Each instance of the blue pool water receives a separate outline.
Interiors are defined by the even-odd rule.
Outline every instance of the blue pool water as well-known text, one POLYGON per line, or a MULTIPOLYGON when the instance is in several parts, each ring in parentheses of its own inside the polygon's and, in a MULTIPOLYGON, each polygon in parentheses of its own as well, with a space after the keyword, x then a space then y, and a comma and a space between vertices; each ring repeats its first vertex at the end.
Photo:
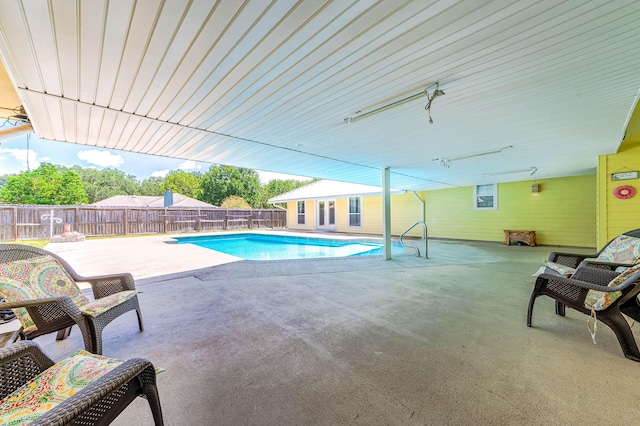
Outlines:
MULTIPOLYGON (((173 237, 179 245, 189 243, 245 259, 250 260, 274 260, 312 258, 379 255, 383 254, 383 243, 313 238, 288 236, 256 234, 252 233, 241 233, 209 236, 173 237)), ((392 253, 404 253, 403 247, 398 244, 393 244, 392 253)))

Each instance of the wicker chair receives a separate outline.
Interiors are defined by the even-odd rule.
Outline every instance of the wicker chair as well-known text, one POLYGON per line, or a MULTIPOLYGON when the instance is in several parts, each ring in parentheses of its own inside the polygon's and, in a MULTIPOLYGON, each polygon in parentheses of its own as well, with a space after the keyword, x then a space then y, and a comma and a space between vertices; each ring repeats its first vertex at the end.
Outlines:
MULTIPOLYGON (((0 403, 9 406, 4 410, 0 410, 0 416, 4 414, 16 416, 27 411, 15 401, 28 404, 48 402, 54 399, 58 404, 52 407, 44 407, 46 411, 38 418, 29 420, 31 425, 108 425, 139 395, 148 400, 156 426, 164 425, 156 384, 156 371, 151 362, 138 358, 130 359, 116 365, 103 374, 93 374, 98 379, 88 380, 72 397, 58 389, 45 392, 47 384, 39 386, 43 381, 34 380, 38 374, 47 371, 48 382, 53 382, 57 372, 63 378, 53 384, 66 382, 66 374, 63 365, 68 365, 72 357, 67 358, 54 366, 54 362, 44 354, 35 342, 22 341, 0 349, 0 403), (29 382, 27 388, 22 386, 29 382), (39 391, 43 393, 40 399, 39 391)), ((76 359, 83 357, 92 361, 90 357, 79 355, 76 359)), ((77 371, 79 365, 77 362, 73 371, 77 371)))
MULTIPOLYGON (((61 340, 68 336, 70 329, 73 325, 78 325, 82 334, 86 350, 96 354, 102 354, 102 331, 112 320, 129 311, 135 310, 137 314, 139 330, 143 331, 143 322, 137 295, 113 307, 97 316, 84 315, 77 305, 68 297, 45 298, 19 302, 20 307, 25 307, 38 330, 23 333, 24 339, 31 339, 48 333, 57 332, 57 340, 61 340)), ((62 267, 75 282, 85 282, 90 284, 96 300, 121 292, 135 290, 134 278, 128 273, 88 277, 81 276, 63 259, 57 255, 44 249, 24 245, 12 244, 0 244, 0 263, 29 259, 44 256, 51 256, 57 260, 62 267)), ((17 303, 12 303, 10 307, 15 308, 17 303)))
MULTIPOLYGON (((565 252, 551 252, 547 261, 558 263, 572 268, 576 268, 586 259, 595 259, 606 250, 612 242, 616 240, 617 237, 609 241, 599 252, 592 254, 581 254, 565 252)), ((619 266, 628 266, 628 265, 617 263, 603 262, 599 262, 595 260, 589 260, 589 264, 594 267, 613 270, 619 266)), ((623 235, 640 238, 640 229, 635 229, 622 234, 623 235)))
POLYGON ((565 316, 565 307, 568 306, 586 315, 592 315, 592 310, 584 306, 589 290, 595 290, 607 293, 620 291, 621 295, 614 302, 604 309, 596 312, 597 318, 611 328, 615 334, 621 346, 624 356, 635 361, 640 361, 640 352, 629 324, 623 313, 636 321, 640 321, 640 306, 637 298, 640 293, 640 270, 629 271, 628 277, 618 285, 610 287, 606 284, 621 274, 614 271, 592 267, 581 263, 571 278, 555 274, 542 274, 537 277, 529 302, 527 316, 527 326, 532 327, 532 315, 534 303, 537 297, 544 295, 556 300, 556 315, 565 316))

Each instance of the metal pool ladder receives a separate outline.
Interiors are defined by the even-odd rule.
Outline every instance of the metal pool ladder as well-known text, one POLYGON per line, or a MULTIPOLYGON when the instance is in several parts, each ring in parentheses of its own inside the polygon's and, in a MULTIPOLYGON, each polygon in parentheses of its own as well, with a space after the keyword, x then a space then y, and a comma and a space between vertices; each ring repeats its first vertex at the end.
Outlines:
POLYGON ((425 244, 424 253, 424 258, 428 260, 428 250, 427 227, 425 221, 418 221, 404 231, 400 236, 400 244, 406 247, 414 248, 417 252, 417 256, 421 258, 420 248, 413 246, 406 246, 403 241, 404 234, 406 234, 418 225, 422 225, 422 241, 423 239, 425 244))

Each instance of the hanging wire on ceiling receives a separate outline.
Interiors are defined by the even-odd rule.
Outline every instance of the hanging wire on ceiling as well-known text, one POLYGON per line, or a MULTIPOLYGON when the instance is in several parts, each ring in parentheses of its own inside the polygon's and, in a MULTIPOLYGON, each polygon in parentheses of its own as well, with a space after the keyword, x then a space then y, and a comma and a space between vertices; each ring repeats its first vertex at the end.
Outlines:
POLYGON ((14 114, 9 115, 1 125, 0 123, 0 127, 4 127, 6 125, 16 126, 20 124, 30 123, 30 121, 26 113, 26 112, 22 106, 16 106, 18 107, 10 108, 4 107, 0 107, 0 109, 5 110, 12 111, 14 114))
POLYGON ((525 169, 521 169, 505 171, 499 172, 485 173, 485 176, 495 176, 508 174, 512 174, 523 173, 528 172, 531 176, 535 175, 538 170, 538 168, 534 166, 525 169))
POLYGON ((26 163, 27 171, 30 171, 29 155, 30 149, 30 141, 31 133, 30 133, 26 135, 27 146, 26 155, 26 163))
POLYGON ((482 152, 477 153, 463 156, 449 159, 450 158, 436 158, 431 161, 439 161, 441 166, 448 168, 450 167, 452 162, 456 161, 483 156, 500 153, 508 149, 513 149, 515 145, 510 145, 505 147, 493 150, 482 152))
POLYGON ((428 102, 424 109, 428 112, 429 118, 429 123, 433 125, 433 120, 431 116, 431 111, 430 111, 433 100, 438 96, 441 96, 445 94, 445 92, 439 89, 439 83, 434 84, 436 87, 432 95, 429 95, 428 89, 429 88, 425 89, 425 93, 428 99, 428 102))

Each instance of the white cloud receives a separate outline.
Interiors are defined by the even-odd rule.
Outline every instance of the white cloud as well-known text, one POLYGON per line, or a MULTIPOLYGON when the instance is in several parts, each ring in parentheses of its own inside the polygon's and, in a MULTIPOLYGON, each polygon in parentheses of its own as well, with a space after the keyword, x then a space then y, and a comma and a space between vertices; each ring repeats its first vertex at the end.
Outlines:
POLYGON ((14 164, 14 167, 8 167, 13 170, 8 171, 2 170, 2 173, 15 173, 24 170, 28 168, 32 169, 36 169, 40 166, 41 160, 38 159, 38 153, 30 149, 28 150, 24 149, 10 148, 0 148, 0 155, 5 158, 5 154, 10 157, 19 162, 19 164, 14 164))
POLYGON ((261 184, 265 184, 272 180, 278 179, 279 180, 287 180, 291 179, 301 181, 307 181, 313 178, 296 175, 285 174, 272 172, 268 172, 257 170, 261 184))
POLYGON ((203 167, 190 160, 187 160, 178 165, 178 168, 185 171, 190 170, 198 170, 202 168, 203 167))
POLYGON ((170 170, 160 170, 152 172, 150 176, 153 177, 165 177, 172 171, 170 170))
POLYGON ((85 161, 91 164, 94 164, 101 167, 117 167, 123 164, 124 160, 122 156, 113 154, 108 151, 104 150, 82 150, 77 153, 77 157, 81 160, 85 161))

